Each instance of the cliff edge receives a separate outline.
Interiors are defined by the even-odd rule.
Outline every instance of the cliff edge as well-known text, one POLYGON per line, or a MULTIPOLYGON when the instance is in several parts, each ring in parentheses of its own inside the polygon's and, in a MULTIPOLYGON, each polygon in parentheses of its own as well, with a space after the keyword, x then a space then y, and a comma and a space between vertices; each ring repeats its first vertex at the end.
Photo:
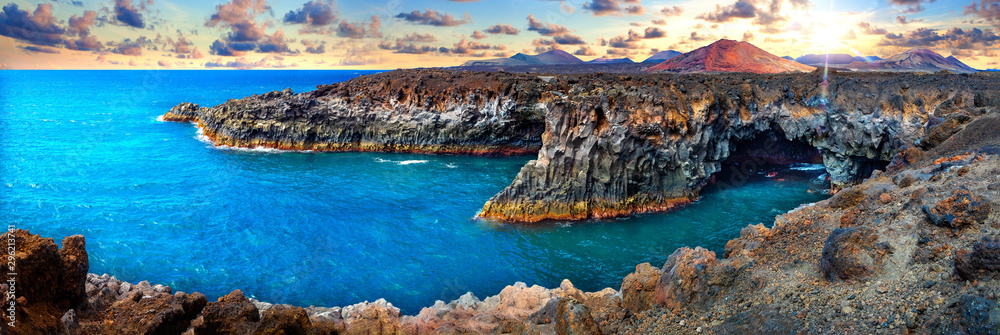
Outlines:
POLYGON ((208 109, 184 102, 163 116, 163 120, 196 122, 217 145, 324 151, 388 151, 496 155, 538 152, 538 158, 525 165, 512 183, 486 202, 479 216, 507 221, 534 222, 550 219, 573 220, 626 216, 636 213, 669 210, 696 200, 702 187, 713 180, 735 157, 767 158, 762 162, 823 161, 834 190, 854 184, 885 166, 904 144, 911 144, 923 135, 929 120, 959 111, 979 111, 1000 107, 1000 80, 990 74, 830 73, 826 79, 820 71, 802 74, 657 74, 635 75, 590 74, 547 76, 500 73, 475 73, 438 70, 398 70, 319 87, 316 91, 294 94, 287 90, 230 101, 208 109))

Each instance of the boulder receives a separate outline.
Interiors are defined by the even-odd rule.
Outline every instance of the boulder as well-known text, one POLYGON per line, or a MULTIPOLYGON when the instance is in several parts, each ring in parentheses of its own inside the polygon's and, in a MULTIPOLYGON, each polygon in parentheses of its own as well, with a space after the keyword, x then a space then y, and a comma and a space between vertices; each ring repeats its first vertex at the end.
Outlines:
POLYGON ((365 302, 345 307, 341 311, 346 327, 346 334, 393 334, 399 332, 401 328, 400 317, 400 310, 383 299, 380 299, 371 303, 365 302))
POLYGON ((123 334, 177 334, 185 331, 190 326, 191 322, 207 304, 207 299, 203 294, 197 293, 189 295, 183 292, 179 292, 173 295, 160 292, 149 296, 138 290, 130 293, 129 297, 113 304, 106 312, 106 320, 103 324, 106 333, 123 334))
POLYGON ((953 192, 951 196, 937 203, 934 207, 924 206, 923 209, 929 219, 933 224, 944 227, 955 228, 960 228, 968 226, 981 224, 988 218, 991 208, 989 201, 978 195, 974 195, 964 188, 953 192))
POLYGON ((884 256, 892 249, 886 244, 877 244, 878 235, 870 227, 852 227, 848 228, 839 228, 834 230, 825 241, 822 253, 820 267, 825 277, 831 281, 858 279, 878 273, 884 256))
POLYGON ((662 274, 656 287, 655 295, 657 304, 670 309, 691 308, 699 308, 709 303, 714 293, 710 288, 709 272, 718 264, 715 253, 706 249, 699 247, 692 249, 685 247, 677 250, 670 256, 662 269, 662 274))
POLYGON ((568 335, 579 334, 583 335, 598 334, 602 334, 600 329, 592 317, 589 309, 583 304, 571 299, 560 299, 557 310, 556 321, 556 334, 561 335, 568 335))
POLYGON ((305 310, 300 307, 286 307, 283 305, 276 305, 264 312, 260 322, 253 334, 256 335, 274 335, 278 334, 289 335, 305 335, 312 329, 312 325, 305 310))
POLYGON ((974 244, 972 250, 961 250, 956 252, 954 260, 956 274, 961 278, 967 280, 973 280, 993 276, 1000 272, 1000 238, 995 237, 985 237, 974 244))
POLYGON ((638 313, 650 309, 656 302, 656 289, 660 279, 661 273, 660 269, 653 267, 648 263, 643 263, 636 266, 636 271, 626 276, 623 281, 621 288, 622 306, 633 313, 638 313))
POLYGON ((256 323, 260 321, 260 314, 255 305, 246 298, 241 290, 235 290, 225 296, 221 297, 215 302, 208 303, 203 310, 200 322, 194 328, 195 334, 217 334, 221 333, 240 334, 247 334, 252 332, 256 327, 256 323))

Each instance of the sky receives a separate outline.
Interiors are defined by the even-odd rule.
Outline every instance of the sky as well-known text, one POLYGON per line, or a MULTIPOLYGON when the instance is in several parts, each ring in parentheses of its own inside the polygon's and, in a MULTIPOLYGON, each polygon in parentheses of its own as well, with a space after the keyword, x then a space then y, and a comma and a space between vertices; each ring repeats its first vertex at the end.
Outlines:
POLYGON ((973 68, 1000 68, 1000 0, 553 0, 425 0, 417 1, 279 0, 68 0, 40 1, 0 0, 0 69, 384 69, 455 66, 470 60, 506 57, 519 53, 534 54, 560 48, 582 59, 629 57, 637 62, 665 49, 687 52, 724 38, 746 41, 779 56, 832 53, 887 57, 912 48, 927 48, 946 56, 953 55, 973 68))

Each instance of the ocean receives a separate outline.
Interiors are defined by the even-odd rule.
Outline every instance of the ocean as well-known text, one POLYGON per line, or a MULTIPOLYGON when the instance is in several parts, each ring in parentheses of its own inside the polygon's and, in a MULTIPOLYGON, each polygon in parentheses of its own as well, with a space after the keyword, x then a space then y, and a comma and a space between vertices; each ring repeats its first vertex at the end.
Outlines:
POLYGON ((262 301, 299 305, 340 306, 384 298, 411 315, 439 300, 450 301, 469 291, 482 299, 517 281, 556 288, 564 277, 585 291, 620 287, 622 278, 644 261, 660 267, 677 247, 702 246, 721 254, 726 242, 748 224, 772 223, 776 215, 825 198, 822 170, 803 166, 781 170, 778 178, 754 177, 738 188, 708 189, 697 203, 672 213, 641 215, 625 219, 582 222, 554 222, 529 226, 500 224, 474 219, 484 202, 511 182, 529 156, 500 158, 380 153, 302 153, 216 148, 200 139, 193 124, 157 122, 157 117, 182 101, 211 106, 231 99, 287 88, 301 93, 318 85, 347 80, 374 71, 5 71, 0 71, 0 213, 5 223, 60 241, 65 235, 84 234, 92 273, 107 273, 132 283, 144 280, 171 286, 175 291, 202 292, 212 300, 237 288, 262 301))

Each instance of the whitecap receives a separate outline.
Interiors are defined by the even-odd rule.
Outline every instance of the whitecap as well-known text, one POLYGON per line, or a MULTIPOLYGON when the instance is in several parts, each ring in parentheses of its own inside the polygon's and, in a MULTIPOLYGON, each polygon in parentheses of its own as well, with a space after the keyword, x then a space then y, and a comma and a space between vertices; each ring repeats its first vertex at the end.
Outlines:
POLYGON ((457 168, 458 166, 453 163, 448 163, 444 165, 447 167, 450 168, 457 168))
POLYGON ((399 165, 421 164, 426 163, 429 161, 427 160, 408 160, 398 161, 388 160, 380 158, 375 158, 374 160, 379 163, 393 163, 399 165))
POLYGON ((792 170, 802 171, 806 171, 825 170, 825 166, 822 164, 813 164, 799 163, 795 163, 797 164, 792 164, 790 168, 792 170))

